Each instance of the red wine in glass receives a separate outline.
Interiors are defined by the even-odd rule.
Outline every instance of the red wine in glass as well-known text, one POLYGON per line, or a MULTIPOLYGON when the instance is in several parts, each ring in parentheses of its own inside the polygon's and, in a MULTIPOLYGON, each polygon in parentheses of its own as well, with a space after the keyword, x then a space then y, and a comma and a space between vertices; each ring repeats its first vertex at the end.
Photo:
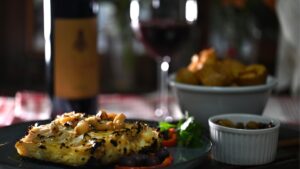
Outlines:
POLYGON ((144 46, 151 56, 154 56, 158 62, 159 77, 158 82, 160 98, 159 103, 154 114, 162 120, 172 119, 172 116, 168 106, 168 95, 167 80, 169 65, 171 58, 189 39, 192 26, 197 19, 198 7, 196 0, 131 0, 130 7, 130 13, 131 25, 137 37, 144 46))
POLYGON ((167 83, 166 78, 167 80, 170 58, 172 56, 184 45, 185 41, 189 38, 189 33, 192 26, 184 22, 180 22, 176 21, 161 19, 162 20, 155 19, 157 20, 140 21, 135 31, 139 39, 152 56, 156 57, 160 67, 159 76, 160 78, 158 86, 160 87, 160 102, 159 100, 160 105, 156 107, 155 114, 159 117, 163 116, 165 119, 173 120, 168 107, 168 100, 167 83), (162 66, 168 66, 166 67, 162 66))
POLYGON ((138 38, 139 36, 140 40, 144 45, 152 54, 152 56, 160 57, 167 56, 173 56, 175 52, 177 52, 184 43, 184 41, 188 38, 190 30, 190 26, 186 23, 182 23, 169 20, 154 20, 150 21, 144 21, 139 23, 138 38))

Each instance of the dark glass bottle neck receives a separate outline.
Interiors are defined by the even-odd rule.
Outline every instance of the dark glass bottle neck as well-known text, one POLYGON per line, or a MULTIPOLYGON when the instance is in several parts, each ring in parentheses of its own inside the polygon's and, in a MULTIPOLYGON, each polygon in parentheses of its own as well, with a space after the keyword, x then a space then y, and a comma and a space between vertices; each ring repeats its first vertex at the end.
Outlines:
POLYGON ((95 15, 94 11, 93 10, 93 0, 51 0, 51 12, 53 17, 56 18, 81 18, 94 17, 95 15))

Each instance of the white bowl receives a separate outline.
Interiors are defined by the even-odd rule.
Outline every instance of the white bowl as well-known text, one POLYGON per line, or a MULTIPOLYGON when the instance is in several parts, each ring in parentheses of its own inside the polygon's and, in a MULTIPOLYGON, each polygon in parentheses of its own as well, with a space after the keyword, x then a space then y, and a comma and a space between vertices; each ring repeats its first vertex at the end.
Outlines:
POLYGON ((183 112, 187 112, 191 115, 195 117, 196 120, 201 122, 204 126, 208 128, 208 124, 207 121, 210 116, 227 113, 241 112, 249 114, 262 114, 273 87, 276 85, 277 81, 273 77, 269 76, 266 84, 253 86, 223 87, 213 87, 197 85, 192 85, 180 83, 175 81, 175 73, 169 77, 169 83, 173 90, 175 94, 177 100, 180 107, 183 112))
POLYGON ((271 162, 275 159, 277 148, 278 137, 280 122, 277 120, 257 115, 241 114, 227 114, 223 115, 219 115, 209 118, 209 123, 211 140, 213 144, 212 149, 212 156, 215 160, 226 163, 230 164, 239 165, 258 165, 265 164, 271 162), (274 127, 262 129, 239 129, 226 127, 216 124, 215 121, 219 119, 228 119, 235 123, 240 122, 246 123, 249 121, 261 122, 266 123, 272 122, 274 125, 274 127))

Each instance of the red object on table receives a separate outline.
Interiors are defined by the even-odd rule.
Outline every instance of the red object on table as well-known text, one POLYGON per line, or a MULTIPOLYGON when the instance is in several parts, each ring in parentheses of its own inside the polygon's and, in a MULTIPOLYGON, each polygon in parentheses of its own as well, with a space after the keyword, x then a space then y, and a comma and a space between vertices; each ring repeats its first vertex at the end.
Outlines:
POLYGON ((167 157, 161 164, 160 164, 152 166, 142 166, 138 167, 126 166, 121 166, 117 165, 116 164, 115 169, 158 169, 165 168, 171 165, 173 161, 174 160, 172 156, 167 157))
POLYGON ((166 140, 162 140, 162 145, 168 147, 172 147, 176 146, 177 142, 177 136, 176 129, 174 128, 169 128, 168 131, 169 138, 166 140))
POLYGON ((2 97, 0 97, 0 127, 2 126, 6 126, 11 124, 13 122, 14 116, 14 109, 15 105, 14 107, 15 101, 14 103, 14 98, 2 97))
POLYGON ((0 97, 0 126, 5 126, 10 125, 14 123, 25 121, 40 120, 45 120, 50 118, 51 112, 51 101, 48 95, 42 93, 26 91, 22 91, 24 92, 17 92, 15 97, 0 97))
POLYGON ((51 114, 51 101, 48 95, 43 93, 31 92, 17 92, 15 98, 15 117, 20 119, 24 121, 37 120, 42 120, 49 119, 51 114))

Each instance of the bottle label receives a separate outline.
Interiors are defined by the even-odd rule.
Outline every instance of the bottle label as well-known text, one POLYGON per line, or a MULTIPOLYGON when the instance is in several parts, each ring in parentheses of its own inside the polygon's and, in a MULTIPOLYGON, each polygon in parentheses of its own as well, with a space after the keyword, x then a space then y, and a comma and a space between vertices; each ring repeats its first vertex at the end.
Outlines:
POLYGON ((82 19, 55 19, 54 50, 54 89, 55 95, 62 98, 71 99, 75 99, 86 98, 94 96, 98 93, 99 83, 99 69, 99 59, 97 55, 96 45, 97 43, 97 35, 96 18, 84 18, 82 19))

